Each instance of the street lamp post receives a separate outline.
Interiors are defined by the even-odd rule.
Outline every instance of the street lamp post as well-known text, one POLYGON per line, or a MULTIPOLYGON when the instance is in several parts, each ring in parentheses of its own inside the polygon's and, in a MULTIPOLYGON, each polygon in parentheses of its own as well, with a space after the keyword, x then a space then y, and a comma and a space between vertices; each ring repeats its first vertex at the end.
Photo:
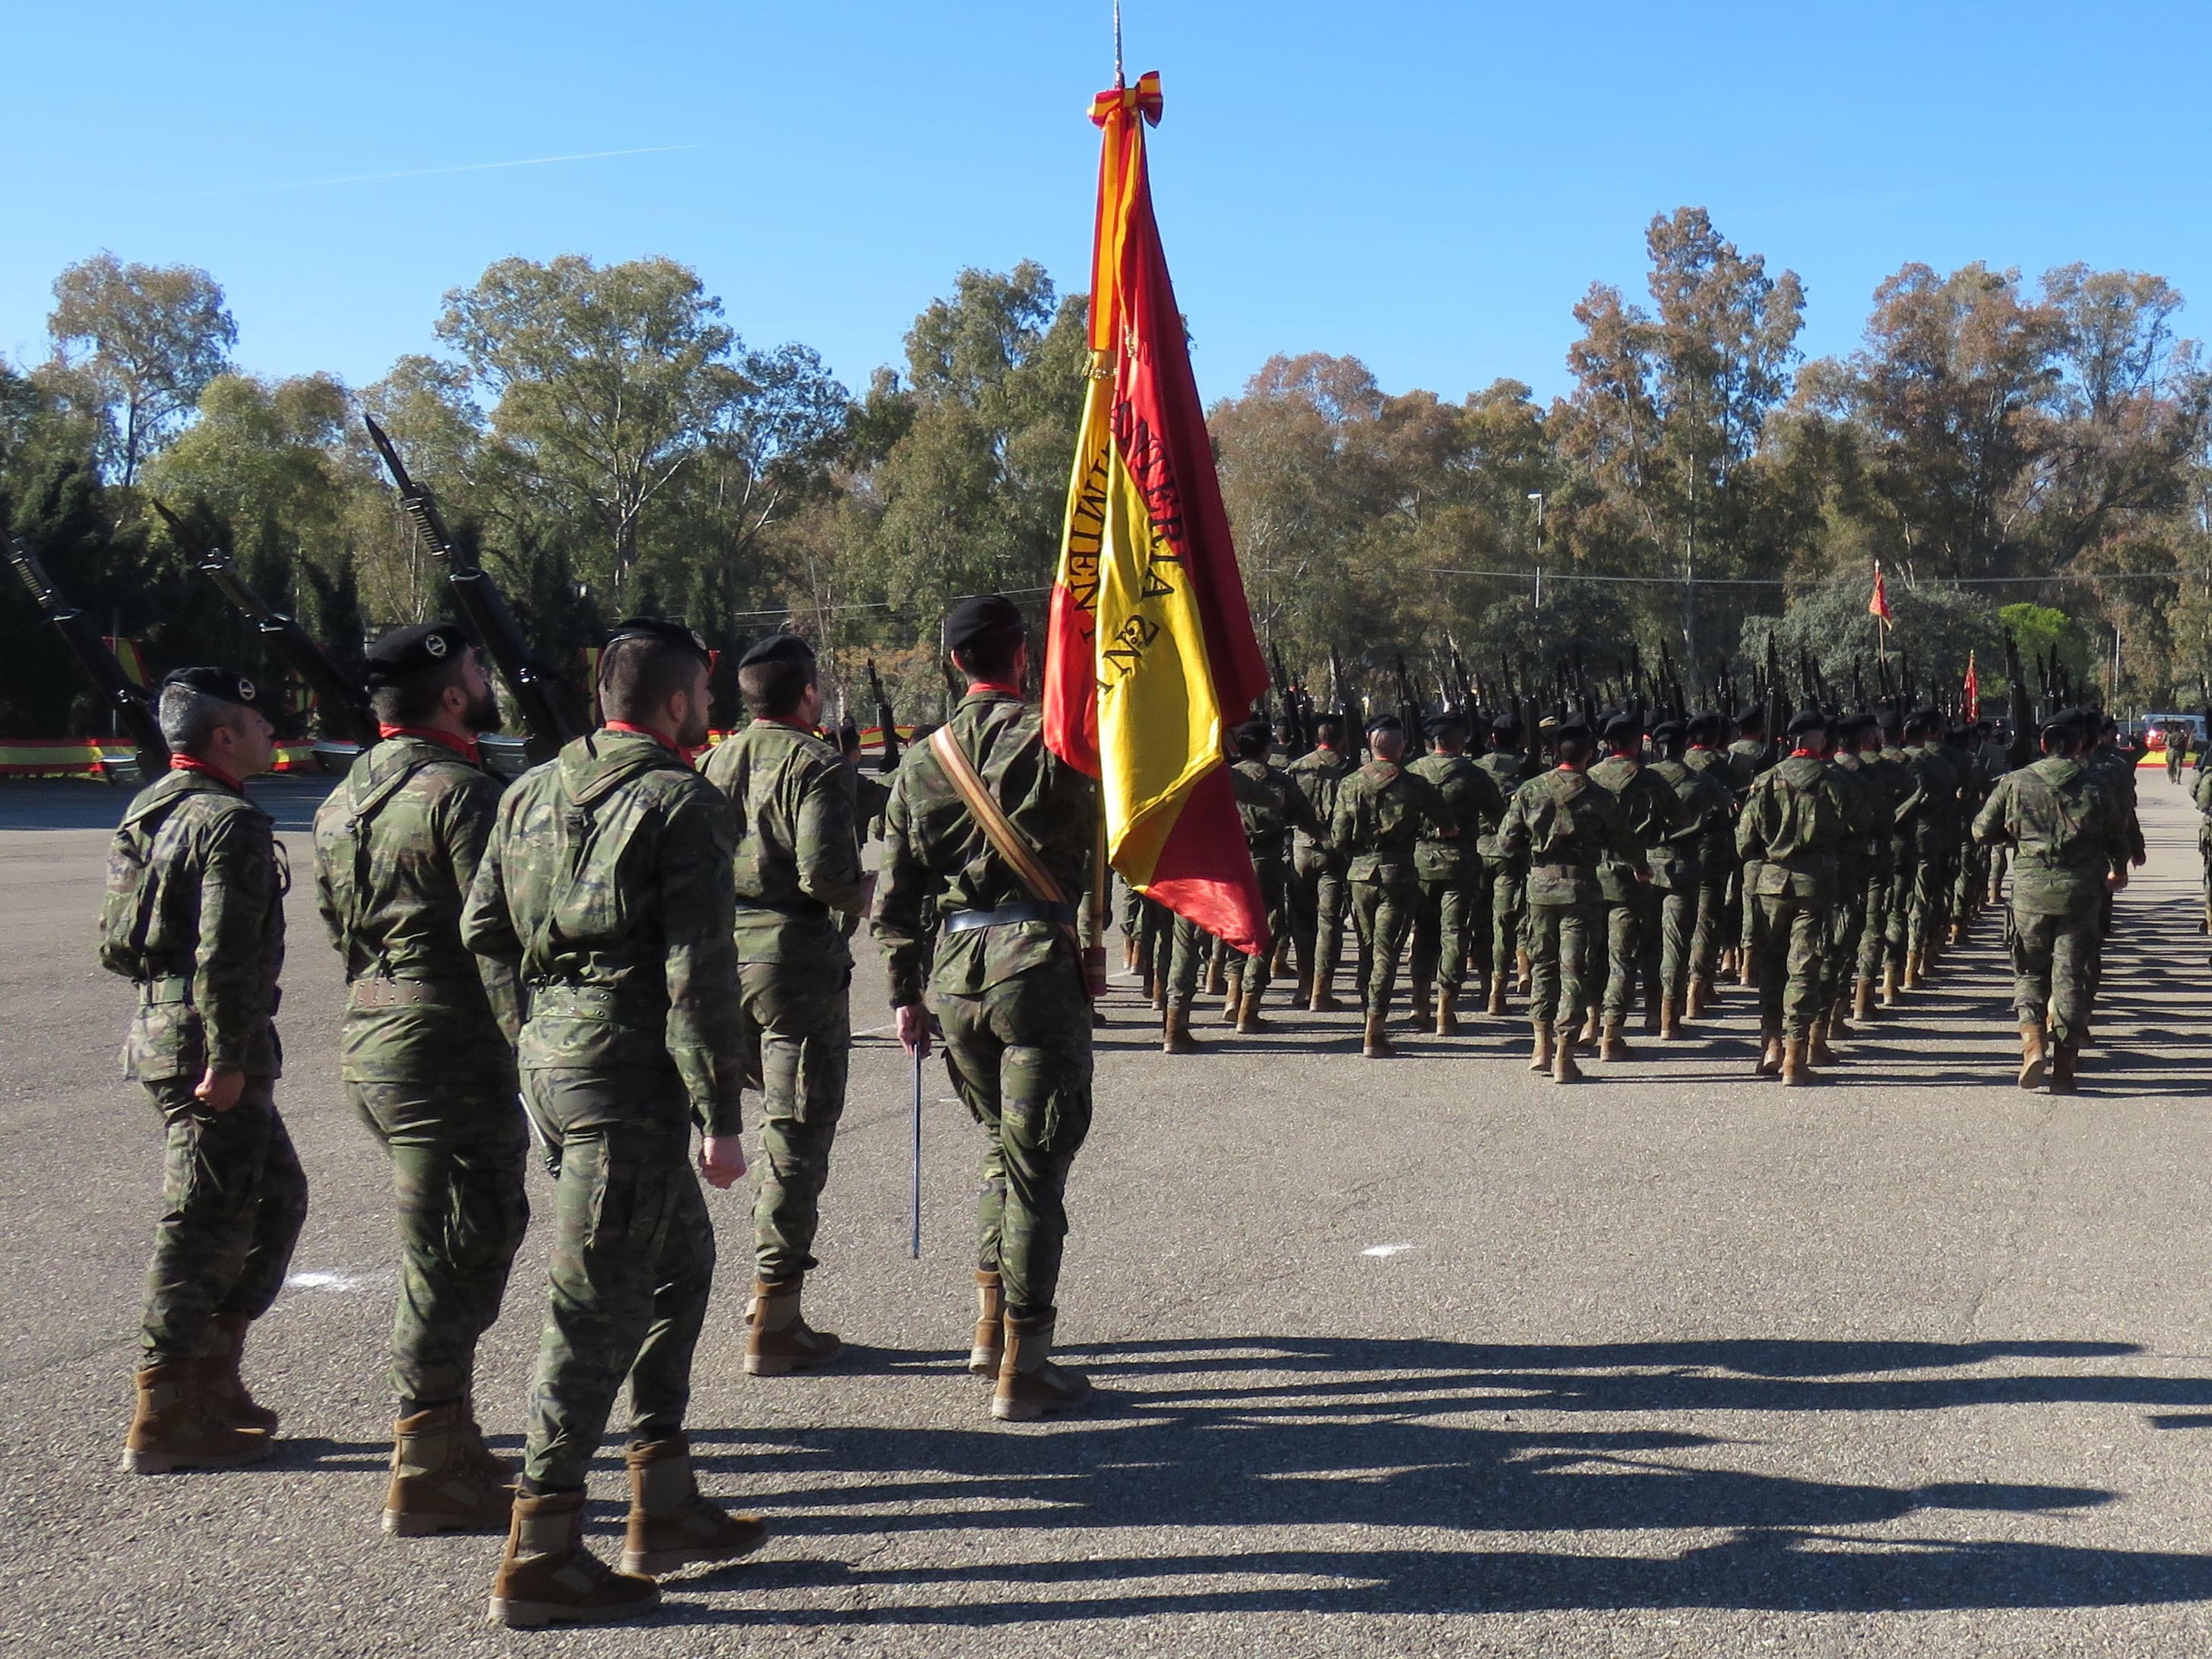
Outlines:
POLYGON ((1544 491, 1530 491, 1527 498, 1534 503, 1536 539, 1534 575, 1534 593, 1533 610, 1540 612, 1543 546, 1543 517, 1545 501, 1544 491))

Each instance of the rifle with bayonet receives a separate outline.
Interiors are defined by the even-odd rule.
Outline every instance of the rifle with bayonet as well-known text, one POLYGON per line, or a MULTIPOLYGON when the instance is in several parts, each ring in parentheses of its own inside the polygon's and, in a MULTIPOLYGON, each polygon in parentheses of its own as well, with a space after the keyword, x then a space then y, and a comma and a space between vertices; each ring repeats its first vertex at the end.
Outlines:
POLYGON ((171 751, 161 733, 149 691, 130 677, 97 629, 59 592, 24 542, 12 536, 8 538, 8 558, 47 621, 52 623, 81 668, 99 689, 103 704, 113 713, 137 745, 139 777, 147 781, 167 768, 171 751))
POLYGON ((896 770, 900 755, 900 742, 896 730, 893 708, 873 659, 866 659, 866 672, 878 724, 880 745, 878 769, 879 775, 888 775, 896 770))
POLYGON ((547 759, 583 731, 568 714, 554 676, 533 659, 507 603, 488 574, 465 552, 448 530, 431 494, 411 479, 387 435, 372 418, 363 416, 365 426, 401 497, 401 505, 433 552, 444 562, 463 624, 477 641, 514 696, 527 731, 529 757, 534 763, 547 759))
POLYGON ((256 630, 264 645, 310 688, 328 737, 368 747, 379 741, 380 729, 362 689, 337 666, 313 638, 293 618, 272 609, 246 584, 232 556, 195 533, 164 502, 154 498, 151 503, 177 544, 256 630))

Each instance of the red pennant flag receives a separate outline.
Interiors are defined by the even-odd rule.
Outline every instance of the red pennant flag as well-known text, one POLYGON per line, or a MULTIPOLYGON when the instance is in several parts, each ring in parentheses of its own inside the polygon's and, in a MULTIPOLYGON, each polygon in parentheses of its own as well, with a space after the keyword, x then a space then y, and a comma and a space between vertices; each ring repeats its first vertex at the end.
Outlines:
POLYGON ((1886 627, 1894 626, 1889 605, 1886 596, 1886 585, 1878 561, 1874 565, 1874 583, 1872 594, 1868 609, 1869 613, 1878 617, 1886 627))
POLYGON ((1966 720, 1970 722, 1978 721, 1978 682, 1974 651, 1971 648, 1963 688, 1963 702, 1966 720))

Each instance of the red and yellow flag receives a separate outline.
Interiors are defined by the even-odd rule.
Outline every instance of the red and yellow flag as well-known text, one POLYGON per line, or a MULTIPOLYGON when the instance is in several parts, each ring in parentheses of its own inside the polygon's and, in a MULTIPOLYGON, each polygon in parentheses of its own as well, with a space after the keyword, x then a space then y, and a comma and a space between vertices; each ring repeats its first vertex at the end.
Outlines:
POLYGON ((1887 627, 1894 625, 1886 592, 1885 581, 1878 560, 1874 566, 1873 590, 1868 610, 1887 627))
POLYGON ((1965 719, 1971 722, 1978 720, 1979 689, 1975 653, 1971 647, 1962 690, 1962 702, 1965 719))
POLYGON ((1091 118, 1103 130, 1091 306, 1092 363, 1048 623, 1044 678, 1045 738, 1057 754, 1103 782, 1109 861, 1133 886, 1248 953, 1268 948, 1267 917, 1225 767, 1224 724, 1241 720, 1268 684, 1234 551, 1183 331, 1152 212, 1143 130, 1160 118, 1159 76, 1151 74, 1095 98, 1091 118))

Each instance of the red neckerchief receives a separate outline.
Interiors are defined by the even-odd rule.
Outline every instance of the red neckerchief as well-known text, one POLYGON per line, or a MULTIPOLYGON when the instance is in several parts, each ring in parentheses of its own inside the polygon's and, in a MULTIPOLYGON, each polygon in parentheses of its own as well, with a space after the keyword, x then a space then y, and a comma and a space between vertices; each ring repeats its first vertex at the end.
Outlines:
POLYGON ((481 750, 478 740, 434 727, 379 723, 380 738, 386 739, 405 738, 431 743, 446 748, 473 764, 481 764, 481 750))
POLYGON ((609 720, 604 722, 605 730, 647 738, 654 741, 673 754, 682 757, 684 752, 682 747, 663 733, 651 727, 623 720, 609 720))
POLYGON ((1792 749, 1790 758, 1808 757, 1812 758, 1826 758, 1826 755, 1820 751, 1802 748, 1792 749))
POLYGON ((178 771, 199 772, 210 776, 234 790, 244 793, 243 781, 215 764, 188 754, 175 753, 170 757, 170 769, 178 771))
POLYGON ((1020 700, 1022 694, 1018 687, 986 680, 976 680, 970 683, 968 694, 971 696, 987 692, 1007 696, 1020 700))

